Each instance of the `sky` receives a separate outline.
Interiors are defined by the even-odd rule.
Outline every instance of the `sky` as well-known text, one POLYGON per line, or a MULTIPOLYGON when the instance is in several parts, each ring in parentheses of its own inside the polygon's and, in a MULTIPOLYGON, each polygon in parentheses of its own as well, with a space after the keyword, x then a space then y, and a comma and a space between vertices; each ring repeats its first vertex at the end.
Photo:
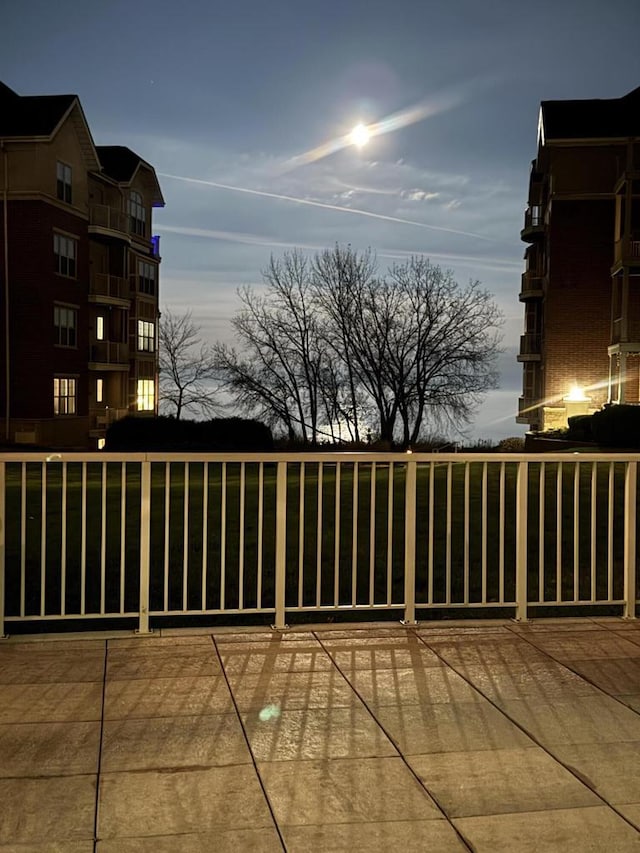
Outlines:
POLYGON ((268 0, 184 0, 177 2, 138 0, 31 0, 5 5, 0 30, 0 79, 21 94, 78 94, 96 144, 128 146, 156 168, 167 207, 154 212, 154 232, 161 235, 160 304, 178 314, 190 309, 206 340, 234 343, 231 319, 239 307, 236 290, 245 284, 260 288, 269 257, 297 247, 312 253, 339 243, 374 251, 381 270, 412 255, 423 255, 452 272, 461 284, 476 280, 493 293, 505 316, 500 387, 487 395, 466 435, 471 439, 497 439, 525 432, 515 421, 522 371, 515 357, 524 320, 518 299, 525 246, 520 240, 531 161, 534 157, 540 100, 619 97, 640 85, 639 0, 393 0, 268 0), (336 145, 360 122, 384 129, 361 148, 336 145))

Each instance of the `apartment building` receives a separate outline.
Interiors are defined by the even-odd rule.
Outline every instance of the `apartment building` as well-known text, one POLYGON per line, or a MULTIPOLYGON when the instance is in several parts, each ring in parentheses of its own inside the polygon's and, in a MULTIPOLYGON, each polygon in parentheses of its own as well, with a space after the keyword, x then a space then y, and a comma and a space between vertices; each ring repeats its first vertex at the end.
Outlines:
POLYGON ((152 233, 152 209, 165 205, 154 168, 128 147, 95 145, 77 95, 21 96, 0 82, 0 342, 0 443, 19 443, 58 448, 96 449, 102 447, 108 423, 127 414, 146 416, 157 414, 159 240, 152 233))
POLYGON ((524 303, 524 327, 518 358, 523 367, 523 391, 516 420, 538 430, 565 426, 570 415, 596 410, 606 403, 640 403, 640 87, 622 97, 608 100, 542 101, 539 117, 537 156, 531 166, 528 205, 521 237, 527 244, 519 299, 524 303))

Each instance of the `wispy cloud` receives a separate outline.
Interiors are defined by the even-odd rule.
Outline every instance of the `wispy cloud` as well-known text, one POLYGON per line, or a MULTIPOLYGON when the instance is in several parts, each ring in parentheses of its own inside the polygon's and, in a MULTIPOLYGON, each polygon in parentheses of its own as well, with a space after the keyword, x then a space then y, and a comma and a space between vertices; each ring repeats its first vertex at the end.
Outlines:
POLYGON ((235 192, 242 193, 319 208, 366 217, 379 220, 417 227, 422 229, 459 235, 485 241, 494 242, 493 238, 478 233, 439 226, 405 218, 373 212, 362 209, 343 206, 288 195, 221 183, 213 181, 159 172, 160 177, 235 192))

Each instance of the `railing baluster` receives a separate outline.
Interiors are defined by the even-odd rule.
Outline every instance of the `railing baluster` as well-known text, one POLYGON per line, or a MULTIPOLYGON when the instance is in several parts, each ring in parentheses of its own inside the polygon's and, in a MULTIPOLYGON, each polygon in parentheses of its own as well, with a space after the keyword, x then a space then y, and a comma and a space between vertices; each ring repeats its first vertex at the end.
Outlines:
POLYGON ((628 462, 626 467, 625 478, 624 505, 624 602, 623 618, 630 620, 636 619, 636 513, 637 491, 637 462, 628 462))
POLYGON ((121 483, 120 506, 120 582, 119 599, 120 613, 125 613, 126 555, 126 529, 127 507, 127 461, 121 463, 121 483))
POLYGON ((241 461, 240 466, 239 499, 239 555, 238 578, 238 587, 239 593, 238 606, 241 611, 244 607, 244 560, 245 556, 244 552, 245 532, 245 501, 246 497, 245 492, 246 483, 245 474, 245 463, 241 461))
POLYGON ((279 461, 277 465, 276 494, 276 530, 275 553, 275 620, 273 626, 273 630, 282 630, 287 627, 285 614, 286 592, 286 532, 287 510, 287 462, 279 461))
POLYGON ((67 462, 62 462, 62 480, 61 485, 62 493, 61 498, 62 502, 61 507, 61 576, 60 601, 60 609, 61 615, 65 615, 66 609, 66 569, 67 545, 67 462))
POLYGON ((257 564, 257 580, 256 599, 258 608, 262 608, 262 589, 263 567, 263 517, 264 495, 264 462, 258 462, 258 496, 257 519, 257 554, 256 558, 257 564))
POLYGON ((106 578, 106 555, 107 533, 107 463, 102 461, 101 466, 101 536, 100 559, 100 613, 105 614, 106 578))
POLYGON ((80 595, 81 613, 83 616, 86 612, 86 573, 87 557, 86 553, 87 541, 87 462, 83 462, 81 473, 81 586, 80 595))
POLYGON ((334 537, 334 607, 339 605, 340 560, 340 519, 341 475, 341 463, 336 461, 334 520, 334 528, 335 532, 334 537))
POLYGON ((40 615, 45 616, 46 568, 47 544, 46 526, 47 528, 47 462, 41 463, 41 531, 40 554, 40 615))
POLYGON ((373 606, 375 598, 374 582, 375 574, 375 548, 376 526, 376 463, 372 461, 371 466, 370 491, 370 521, 369 554, 369 605, 373 606))
POLYGON ((188 580, 189 558, 189 502, 190 462, 186 461, 183 466, 183 516, 182 523, 183 545, 182 574, 182 612, 188 611, 188 580))
POLYGON ((405 478, 405 506, 404 557, 405 571, 404 602, 405 606, 403 624, 410 626, 416 624, 416 516, 417 462, 409 458, 406 463, 405 478))
POLYGON ((505 463, 503 460, 500 464, 499 501, 499 583, 498 602, 504 602, 505 572, 505 516, 506 494, 506 468, 505 463))
POLYGON ((142 634, 151 633, 149 623, 150 569, 150 544, 151 522, 151 463, 145 460, 141 462, 141 495, 140 518, 141 527, 140 534, 140 573, 139 584, 140 588, 139 605, 139 624, 137 633, 142 634))
POLYGON ((577 461, 574 467, 573 490, 573 589, 574 601, 579 601, 579 577, 580 565, 579 567, 580 553, 579 541, 580 529, 580 465, 577 461))
POLYGON ((20 616, 24 618, 26 610, 26 522, 27 484, 27 462, 21 463, 21 483, 20 500, 21 504, 20 527, 21 552, 20 565, 20 616))
POLYGON ((164 549, 163 572, 163 606, 166 613, 169 609, 169 574, 170 552, 170 528, 171 509, 170 505, 171 485, 171 462, 165 462, 164 493, 164 549))
POLYGON ((207 581, 208 557, 208 508, 209 486, 209 461, 204 461, 203 466, 202 491, 202 551, 201 574, 201 609, 206 611, 207 581))
POLYGON ((226 600, 226 517, 227 463, 223 461, 221 473, 221 519, 220 542, 220 609, 224 612, 226 600))
POLYGON ((446 580, 446 592, 445 603, 451 604, 452 558, 452 502, 453 480, 453 463, 447 462, 447 481, 446 504, 446 564, 445 568, 446 580))
POLYGON ((358 540, 358 498, 359 476, 359 463, 354 461, 353 468, 352 501, 352 549, 351 572, 352 589, 351 598, 351 603, 354 608, 357 603, 357 576, 358 562, 357 558, 358 540))
POLYGON ((304 531, 305 513, 305 463, 301 462, 299 466, 299 500, 298 523, 298 607, 302 608, 304 599, 303 595, 304 589, 304 563, 305 541, 304 531))
POLYGON ((527 549, 528 527, 528 462, 518 461, 516 485, 516 606, 515 621, 524 622, 528 621, 527 616, 527 549))
POLYGON ((5 622, 5 599, 6 577, 6 468, 6 463, 0 460, 0 639, 6 639, 4 620, 5 622))
POLYGON ((597 564, 596 557, 597 535, 597 484, 598 480, 597 463, 593 462, 591 468, 591 489, 590 496, 591 500, 590 509, 591 536, 590 543, 590 554, 591 558, 590 567, 590 601, 595 602, 597 597, 596 592, 596 572, 597 564))
POLYGON ((317 471, 317 503, 316 526, 316 606, 321 607, 322 560, 323 505, 323 478, 324 472, 323 463, 319 461, 317 471))
POLYGON ((388 483, 387 506, 387 557, 386 570, 387 574, 386 578, 387 582, 387 605, 392 603, 393 556, 393 519, 394 497, 394 462, 390 461, 388 467, 388 483))
POLYGON ((470 507, 470 463, 465 461, 464 482, 464 521, 463 544, 463 571, 464 575, 463 579, 464 587, 464 604, 469 604, 470 570, 469 558, 470 544, 470 521, 469 517, 470 507))

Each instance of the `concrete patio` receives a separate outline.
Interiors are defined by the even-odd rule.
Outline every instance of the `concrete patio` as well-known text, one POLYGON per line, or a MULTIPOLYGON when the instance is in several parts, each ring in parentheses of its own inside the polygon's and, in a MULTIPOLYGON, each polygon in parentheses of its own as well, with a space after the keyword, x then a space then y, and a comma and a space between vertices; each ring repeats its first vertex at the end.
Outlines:
POLYGON ((421 623, 416 629, 387 624, 295 630, 285 634, 252 631, 165 632, 149 637, 10 639, 0 646, 0 851, 28 853, 134 853, 276 851, 491 851, 640 851, 640 627, 634 621, 585 619, 527 623, 421 623))

